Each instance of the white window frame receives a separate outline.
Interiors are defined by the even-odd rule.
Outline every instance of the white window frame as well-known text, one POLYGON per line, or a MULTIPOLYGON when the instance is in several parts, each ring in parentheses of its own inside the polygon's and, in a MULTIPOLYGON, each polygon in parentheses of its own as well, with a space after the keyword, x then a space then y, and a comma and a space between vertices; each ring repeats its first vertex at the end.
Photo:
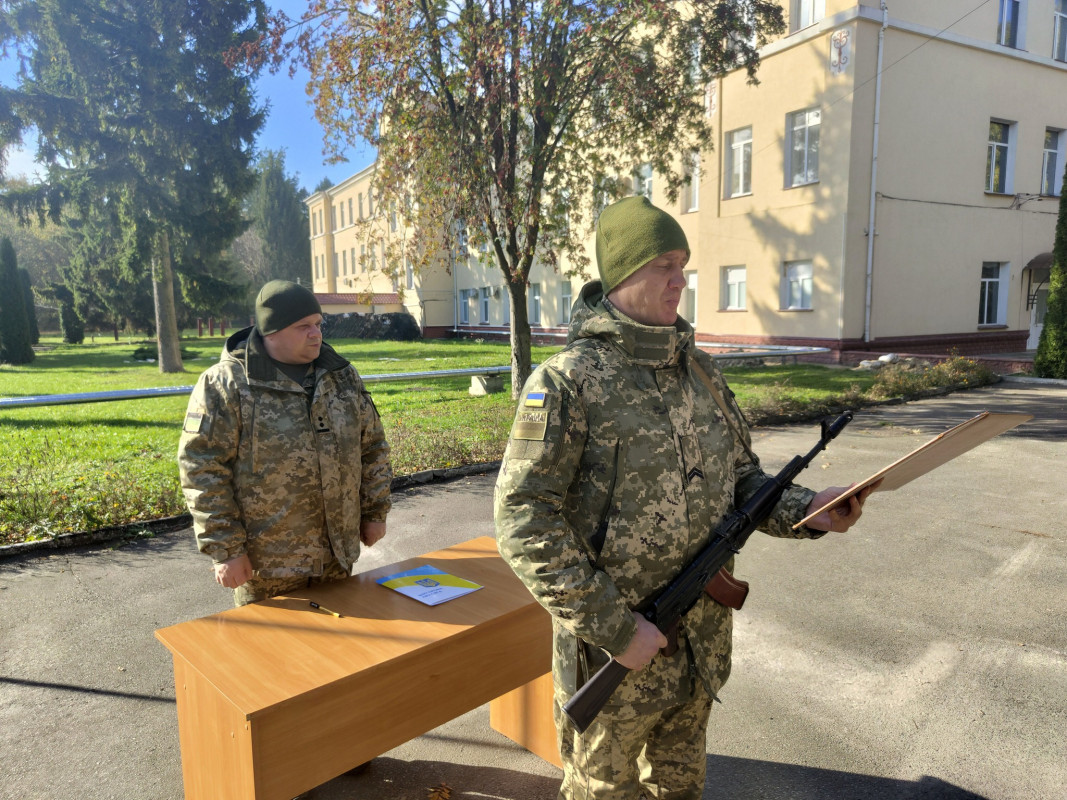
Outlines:
POLYGON ((782 279, 781 306, 782 310, 813 310, 813 262, 809 260, 788 261, 783 264, 782 279))
POLYGON ((569 325, 571 320, 571 310, 573 303, 573 292, 571 284, 569 280, 563 280, 560 285, 560 325, 569 325))
POLYGON ((406 289, 414 289, 414 265, 410 258, 407 258, 405 267, 406 279, 406 289))
POLYGON ((792 33, 815 24, 825 17, 825 0, 792 0, 790 7, 790 32, 792 33))
POLYGON ((491 292, 491 287, 485 286, 480 288, 480 324, 489 324, 490 320, 490 313, 489 308, 491 292))
POLYGON ((747 310, 747 269, 745 265, 722 266, 722 309, 730 311, 747 310))
POLYGON ((1053 47, 1052 57, 1057 60, 1067 62, 1067 0, 1055 0, 1054 12, 1054 24, 1053 47))
POLYGON ((1043 150, 1041 181, 1041 188, 1040 193, 1045 196, 1057 197, 1061 195, 1064 168, 1065 142, 1067 138, 1064 131, 1052 128, 1046 128, 1046 140, 1043 150), (1056 136, 1053 148, 1049 147, 1048 139, 1050 135, 1056 136))
POLYGON ((530 283, 528 293, 528 321, 530 325, 541 325, 541 287, 540 283, 530 283))
POLYGON ((686 168, 690 183, 684 187, 683 199, 683 213, 693 213, 699 210, 699 202, 701 167, 700 151, 694 150, 688 154, 686 168))
POLYGON ((978 327, 1002 327, 1006 325, 1010 262, 983 262, 981 270, 978 327))
POLYGON ((470 297, 473 290, 461 289, 459 293, 459 325, 470 325, 470 297))
POLYGON ((681 315, 695 328, 697 323, 698 305, 698 292, 699 276, 697 270, 688 270, 683 272, 687 284, 683 291, 681 306, 681 315))
POLYGON ((788 188, 813 184, 819 182, 819 145, 821 138, 821 108, 815 107, 801 110, 787 114, 785 152, 786 182, 788 188), (801 152, 803 160, 801 175, 797 178, 796 143, 799 136, 803 137, 801 152))
POLYGON ((1027 5, 1026 0, 999 0, 996 41, 1000 45, 1014 49, 1025 50, 1026 19, 1027 5))
POLYGON ((652 202, 653 182, 653 173, 651 164, 646 162, 638 167, 634 172, 633 177, 633 195, 643 195, 652 202))
POLYGON ((752 126, 747 126, 728 133, 725 154, 727 161, 724 171, 726 178, 724 185, 726 199, 748 195, 752 193, 751 181, 752 161, 752 126), (741 138, 747 135, 747 139, 741 138))
POLYGON ((987 144, 986 192, 993 194, 1012 194, 1014 169, 1016 132, 1017 126, 1015 122, 993 118, 990 121, 989 138, 987 144), (996 183, 995 176, 994 163, 1002 156, 1003 158, 1002 186, 996 183), (993 125, 1003 126, 1006 131, 1006 141, 996 141, 993 137, 993 125))

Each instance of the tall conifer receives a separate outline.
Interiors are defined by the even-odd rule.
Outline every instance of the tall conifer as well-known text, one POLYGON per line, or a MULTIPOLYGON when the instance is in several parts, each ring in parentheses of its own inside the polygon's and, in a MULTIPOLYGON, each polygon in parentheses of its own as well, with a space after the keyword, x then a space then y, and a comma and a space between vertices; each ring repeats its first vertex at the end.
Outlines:
POLYGON ((28 320, 25 308, 24 294, 21 287, 15 251, 9 238, 5 237, 0 241, 0 361, 15 364, 24 364, 32 362, 34 358, 28 320))

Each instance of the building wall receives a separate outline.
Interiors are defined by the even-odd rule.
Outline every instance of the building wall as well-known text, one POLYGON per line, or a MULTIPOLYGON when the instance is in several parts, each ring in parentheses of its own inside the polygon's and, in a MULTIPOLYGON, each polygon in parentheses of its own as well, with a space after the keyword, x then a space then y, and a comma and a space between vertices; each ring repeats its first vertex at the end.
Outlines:
MULTIPOLYGON (((1046 128, 1059 132, 1058 175, 1063 175, 1067 137, 1067 62, 1054 60, 1054 0, 1023 0, 1015 48, 997 44, 1000 0, 977 7, 973 0, 892 0, 884 38, 873 246, 868 254, 881 7, 875 0, 823 0, 826 14, 805 27, 797 26, 799 0, 789 0, 790 32, 763 48, 758 86, 749 85, 743 72, 730 74, 709 86, 708 105, 715 138, 714 150, 700 154, 699 202, 687 194, 671 202, 654 176, 651 200, 677 216, 692 245, 691 287, 680 311, 694 322, 700 339, 719 341, 822 344, 840 350, 913 345, 926 351, 970 341, 975 348, 1020 349, 1030 326, 1026 264, 1037 254, 1051 250, 1058 198, 1039 196, 1046 128), (818 174, 814 180, 790 187, 790 114, 818 111, 818 174), (1010 123, 1008 181, 1003 191, 987 192, 986 173, 991 121, 1010 123), (750 184, 736 197, 730 189, 731 135, 750 128, 750 184), (788 309, 783 294, 785 271, 795 262, 811 262, 810 308, 788 309), (983 264, 1000 264, 996 319, 980 324, 983 264), (745 308, 729 308, 724 269, 745 268, 745 308)), ((504 276, 486 254, 475 253, 417 278, 404 300, 427 328, 450 333, 457 324, 474 334, 505 329, 510 318, 504 276), (483 316, 482 289, 488 289, 488 314, 483 316)), ((575 299, 586 276, 567 278, 563 272, 535 265, 529 281, 540 290, 540 330, 562 330, 567 319, 562 283, 575 299)), ((342 202, 369 178, 362 173, 326 194, 342 202)), ((343 246, 344 229, 313 236, 312 247, 343 246)), ((594 269, 592 236, 586 246, 594 269)))

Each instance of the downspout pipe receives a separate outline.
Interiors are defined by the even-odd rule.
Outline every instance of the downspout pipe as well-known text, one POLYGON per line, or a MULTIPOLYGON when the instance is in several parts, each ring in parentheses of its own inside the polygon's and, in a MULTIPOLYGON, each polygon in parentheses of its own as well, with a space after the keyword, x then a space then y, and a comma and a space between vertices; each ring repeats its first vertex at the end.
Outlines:
POLYGON ((872 338, 871 331, 872 296, 877 185, 877 171, 879 147, 880 104, 881 98, 884 40, 886 30, 888 26, 888 7, 883 0, 880 4, 882 12, 882 24, 879 32, 877 52, 877 69, 875 81, 875 94, 869 206, 867 229, 866 275, 864 329, 864 342, 869 344, 872 338))

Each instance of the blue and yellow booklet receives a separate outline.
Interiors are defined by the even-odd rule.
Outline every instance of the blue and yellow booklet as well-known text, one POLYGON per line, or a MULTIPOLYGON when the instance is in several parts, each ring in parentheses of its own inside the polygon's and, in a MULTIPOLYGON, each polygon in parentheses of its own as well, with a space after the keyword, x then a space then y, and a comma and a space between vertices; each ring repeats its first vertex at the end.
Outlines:
POLYGON ((426 565, 381 578, 376 582, 428 605, 436 605, 480 589, 481 585, 472 582, 441 571, 437 568, 430 565, 426 565))

